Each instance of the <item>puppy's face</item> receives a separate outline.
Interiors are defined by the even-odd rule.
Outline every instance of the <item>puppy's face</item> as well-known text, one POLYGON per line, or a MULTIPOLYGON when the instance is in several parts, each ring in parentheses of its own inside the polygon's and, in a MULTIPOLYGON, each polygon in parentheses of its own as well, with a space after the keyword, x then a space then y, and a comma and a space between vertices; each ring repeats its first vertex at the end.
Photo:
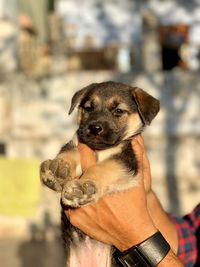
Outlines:
POLYGON ((141 89, 127 86, 123 84, 112 82, 105 82, 98 84, 93 84, 79 91, 74 95, 69 113, 71 113, 75 107, 75 106, 79 104, 79 112, 78 119, 79 121, 78 136, 81 142, 85 143, 93 149, 99 150, 108 148, 114 146, 140 132, 141 132, 145 124, 150 124, 151 121, 155 116, 159 110, 159 101, 149 95, 141 89))

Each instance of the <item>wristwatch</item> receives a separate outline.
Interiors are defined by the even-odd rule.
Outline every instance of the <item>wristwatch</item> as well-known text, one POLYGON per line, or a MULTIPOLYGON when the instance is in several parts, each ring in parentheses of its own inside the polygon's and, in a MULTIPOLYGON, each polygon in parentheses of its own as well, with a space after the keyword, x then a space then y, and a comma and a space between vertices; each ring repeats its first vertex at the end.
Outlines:
POLYGON ((119 252, 118 250, 114 253, 114 257, 117 262, 118 262, 120 266, 129 267, 156 267, 165 257, 169 251, 170 250, 170 246, 161 233, 159 231, 154 234, 139 244, 129 249, 124 252, 119 252))

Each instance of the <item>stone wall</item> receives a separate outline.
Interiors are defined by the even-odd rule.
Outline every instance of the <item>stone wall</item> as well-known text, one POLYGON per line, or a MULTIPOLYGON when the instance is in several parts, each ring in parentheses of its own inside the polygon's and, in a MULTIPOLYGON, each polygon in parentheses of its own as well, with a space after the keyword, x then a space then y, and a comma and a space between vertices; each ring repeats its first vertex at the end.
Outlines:
POLYGON ((39 81, 29 79, 21 74, 14 74, 7 77, 1 77, 0 92, 0 143, 6 144, 6 155, 10 158, 37 158, 41 160, 54 157, 63 143, 69 140, 75 130, 75 114, 68 116, 68 112, 71 98, 75 91, 87 85, 92 82, 99 82, 109 80, 121 81, 128 84, 140 86, 156 97, 160 99, 161 103, 161 109, 159 114, 150 127, 146 129, 145 136, 145 141, 151 162, 154 188, 158 193, 164 206, 170 211, 187 212, 199 201, 200 186, 199 181, 200 167, 200 84, 198 74, 176 71, 169 73, 158 73, 150 74, 146 73, 130 74, 122 74, 110 72, 91 72, 69 73, 65 75, 58 75, 49 77, 39 81))

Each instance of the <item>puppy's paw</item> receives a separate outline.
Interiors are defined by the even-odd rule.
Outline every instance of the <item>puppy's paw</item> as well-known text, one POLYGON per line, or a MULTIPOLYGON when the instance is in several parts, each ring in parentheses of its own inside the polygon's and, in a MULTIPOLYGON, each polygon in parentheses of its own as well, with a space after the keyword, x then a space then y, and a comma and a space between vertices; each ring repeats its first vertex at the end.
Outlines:
POLYGON ((60 192, 66 179, 70 179, 70 175, 69 177, 70 172, 70 168, 69 164, 61 159, 55 159, 53 160, 47 160, 42 163, 40 167, 40 173, 41 181, 47 186, 51 189, 56 190, 54 191, 60 192))
POLYGON ((79 207, 95 200, 96 200, 97 192, 97 187, 93 181, 88 181, 90 180, 85 181, 77 180, 73 180, 75 181, 70 181, 65 184, 62 193, 62 200, 63 204, 73 207, 79 207))

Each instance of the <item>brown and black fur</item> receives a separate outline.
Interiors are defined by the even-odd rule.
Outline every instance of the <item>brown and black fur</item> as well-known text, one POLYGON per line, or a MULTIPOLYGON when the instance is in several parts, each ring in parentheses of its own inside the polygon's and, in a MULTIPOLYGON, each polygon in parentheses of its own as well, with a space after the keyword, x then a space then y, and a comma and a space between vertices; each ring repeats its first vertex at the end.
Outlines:
MULTIPOLYGON (((79 207, 96 200, 108 193, 125 190, 137 184, 138 179, 137 175, 138 171, 137 161, 131 146, 131 138, 136 135, 142 132, 145 126, 150 124, 159 111, 159 101, 141 89, 123 84, 114 82, 93 83, 79 91, 73 96, 69 114, 78 106, 78 122, 79 126, 74 139, 62 147, 61 151, 54 160, 47 160, 41 164, 41 181, 50 188, 61 193, 62 204, 72 207, 79 207), (79 142, 86 144, 96 152, 97 159, 97 163, 89 168, 83 173, 77 171, 80 170, 80 160, 78 146, 79 142), (80 179, 75 178, 81 175, 80 179)), ((65 215, 62 215, 62 224, 65 233, 64 238, 69 251, 70 244, 76 243, 73 238, 75 232, 76 239, 80 239, 79 242, 84 242, 86 236, 71 225, 66 219, 65 215)), ((112 266, 116 266, 113 262, 112 266)))

